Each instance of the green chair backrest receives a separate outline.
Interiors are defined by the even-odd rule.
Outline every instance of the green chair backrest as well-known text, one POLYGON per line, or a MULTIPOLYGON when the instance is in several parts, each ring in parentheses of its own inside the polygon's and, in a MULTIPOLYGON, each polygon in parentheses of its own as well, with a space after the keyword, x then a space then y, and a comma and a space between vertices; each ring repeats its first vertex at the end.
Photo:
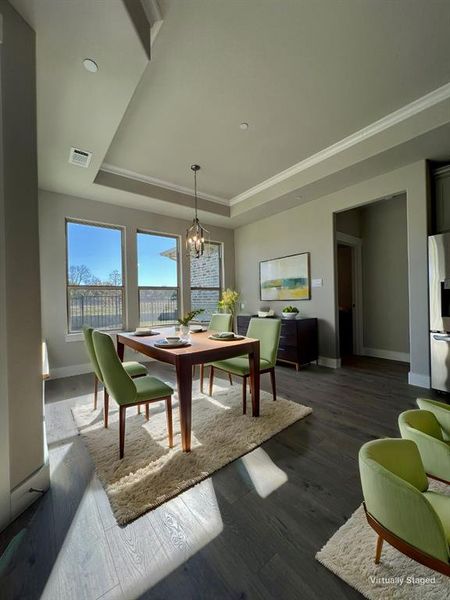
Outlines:
POLYGON ((428 483, 416 444, 410 440, 398 439, 382 439, 369 442, 363 445, 359 453, 359 466, 363 493, 367 510, 384 527, 413 546, 443 561, 449 562, 449 548, 442 523, 430 503, 422 492, 426 491, 428 483))
POLYGON ((417 409, 413 409, 404 412, 400 414, 398 419, 399 427, 404 438, 402 429, 412 428, 428 435, 438 440, 443 441, 442 432, 441 428, 434 414, 430 411, 417 409))
POLYGON ((83 332, 85 344, 89 357, 93 370, 98 380, 103 383, 103 380, 100 368, 95 351, 93 341, 93 335, 94 328, 87 326, 83 326, 83 332))
POLYGON ((450 405, 438 401, 422 398, 418 398, 417 401, 419 408, 432 412, 435 416, 442 430, 444 440, 449 441, 450 439, 450 405))
POLYGON ((280 337, 281 325, 281 319, 263 318, 251 318, 247 332, 248 337, 260 340, 260 358, 268 361, 272 367, 275 365, 280 337))
POLYGON ((219 331, 217 332, 226 331, 231 331, 233 318, 232 314, 227 314, 223 313, 221 314, 217 313, 212 315, 211 318, 208 329, 214 331, 219 331))
POLYGON ((137 394, 135 385, 131 378, 125 370, 117 354, 112 338, 107 334, 97 331, 93 331, 93 340, 95 352, 103 377, 103 381, 110 395, 120 404, 130 404, 134 402, 137 394))

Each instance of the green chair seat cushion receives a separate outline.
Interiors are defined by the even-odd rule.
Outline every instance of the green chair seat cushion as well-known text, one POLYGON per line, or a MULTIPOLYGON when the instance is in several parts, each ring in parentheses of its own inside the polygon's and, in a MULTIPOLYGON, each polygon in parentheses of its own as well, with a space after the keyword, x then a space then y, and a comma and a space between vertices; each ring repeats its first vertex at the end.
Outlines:
POLYGON ((427 499, 430 503, 437 514, 443 526, 444 530, 449 546, 449 553, 450 551, 450 496, 449 496, 432 491, 428 491, 423 494, 427 499))
POLYGON ((168 397, 173 394, 173 389, 157 378, 148 375, 146 376, 137 378, 134 381, 137 393, 135 402, 150 400, 168 397))
MULTIPOLYGON (((244 355, 244 356, 228 359, 211 363, 213 367, 226 371, 239 376, 246 376, 250 374, 250 367, 248 355, 244 355)), ((267 360, 260 358, 260 371, 271 368, 273 365, 267 360)))
POLYGON ((130 377, 135 377, 147 375, 147 370, 145 366, 135 361, 127 361, 122 363, 124 368, 130 377))

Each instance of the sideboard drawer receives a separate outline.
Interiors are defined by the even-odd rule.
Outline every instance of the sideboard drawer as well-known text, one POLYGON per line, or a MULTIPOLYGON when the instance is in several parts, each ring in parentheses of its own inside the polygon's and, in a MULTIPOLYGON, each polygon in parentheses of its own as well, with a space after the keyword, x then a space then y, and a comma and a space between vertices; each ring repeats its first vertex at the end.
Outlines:
POLYGON ((287 347, 285 348, 279 347, 277 357, 279 360, 283 360, 294 363, 297 363, 297 348, 295 347, 287 347))
POLYGON ((285 333, 282 330, 280 337, 280 346, 297 346, 297 332, 295 329, 294 331, 290 331, 285 333))

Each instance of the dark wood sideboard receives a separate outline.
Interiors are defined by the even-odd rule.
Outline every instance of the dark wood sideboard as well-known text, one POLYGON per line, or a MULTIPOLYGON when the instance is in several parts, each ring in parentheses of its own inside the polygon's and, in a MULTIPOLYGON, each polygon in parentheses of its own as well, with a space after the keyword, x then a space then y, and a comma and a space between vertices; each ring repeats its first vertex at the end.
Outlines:
MULTIPOLYGON (((294 320, 287 320, 281 319, 281 333, 277 360, 293 364, 296 366, 297 371, 301 366, 318 360, 318 330, 316 318, 299 318, 294 320)), ((237 328, 239 334, 245 335, 251 318, 258 318, 257 316, 243 315, 237 315, 237 328)))

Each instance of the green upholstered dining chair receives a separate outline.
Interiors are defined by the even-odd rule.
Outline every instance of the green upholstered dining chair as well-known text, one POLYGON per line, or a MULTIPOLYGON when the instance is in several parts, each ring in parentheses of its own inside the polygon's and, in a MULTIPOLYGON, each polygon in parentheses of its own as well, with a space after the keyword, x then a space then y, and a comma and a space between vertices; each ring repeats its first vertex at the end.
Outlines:
MULTIPOLYGON (((104 384, 103 379, 95 351, 94 347, 92 333, 93 335, 94 328, 88 326, 84 326, 83 329, 84 340, 94 374, 94 410, 97 410, 98 386, 98 382, 104 384)), ((127 373, 133 378, 147 375, 147 370, 145 366, 135 361, 124 361, 122 364, 127 373)), ((104 387, 104 393, 107 394, 106 387, 104 387)))
MULTIPOLYGON (((216 313, 212 314, 210 322, 208 327, 208 331, 215 332, 219 332, 232 331, 233 321, 233 315, 225 313, 216 313)), ((205 364, 200 364, 200 390, 203 394, 204 371, 205 364)), ((229 379, 231 385, 232 383, 232 378, 229 372, 229 379)), ((209 367, 209 364, 205 365, 209 367)), ((195 364, 194 367, 195 370, 195 364)))
POLYGON ((427 410, 433 413, 438 421, 441 428, 444 441, 450 441, 450 405, 445 403, 434 400, 422 398, 417 398, 416 402, 420 409, 427 410))
POLYGON ((441 428, 434 414, 427 410, 416 409, 406 411, 400 414, 398 420, 399 428, 403 439, 409 439, 416 443, 426 472, 431 477, 445 482, 450 484, 450 442, 444 441, 441 428))
POLYGON ((428 490, 428 482, 417 446, 412 440, 396 439, 381 439, 369 442, 363 445, 359 453, 359 465, 366 515, 369 524, 378 534, 375 558, 375 563, 379 563, 384 540, 404 554, 422 564, 450 576, 450 496, 428 490))
MULTIPOLYGON (((124 451, 126 409, 130 406, 145 405, 147 421, 149 417, 149 403, 165 400, 166 407, 169 447, 173 447, 172 406, 172 399, 173 389, 157 378, 148 375, 133 380, 123 366, 117 354, 113 341, 109 335, 98 331, 93 331, 93 344, 104 382, 109 394, 113 397, 119 406, 119 434, 120 458, 123 458, 124 451)), ((108 406, 109 398, 106 394, 104 411, 105 415, 105 427, 108 427, 108 406)))
MULTIPOLYGON (((273 400, 276 400, 276 391, 275 368, 281 328, 281 321, 278 319, 271 319, 251 318, 247 332, 247 337, 259 339, 260 343, 260 374, 269 373, 271 378, 273 400)), ((243 378, 243 413, 246 414, 246 398, 247 380, 250 375, 250 367, 248 355, 238 357, 224 360, 211 363, 209 386, 209 395, 211 396, 213 391, 214 371, 217 369, 243 378)))

